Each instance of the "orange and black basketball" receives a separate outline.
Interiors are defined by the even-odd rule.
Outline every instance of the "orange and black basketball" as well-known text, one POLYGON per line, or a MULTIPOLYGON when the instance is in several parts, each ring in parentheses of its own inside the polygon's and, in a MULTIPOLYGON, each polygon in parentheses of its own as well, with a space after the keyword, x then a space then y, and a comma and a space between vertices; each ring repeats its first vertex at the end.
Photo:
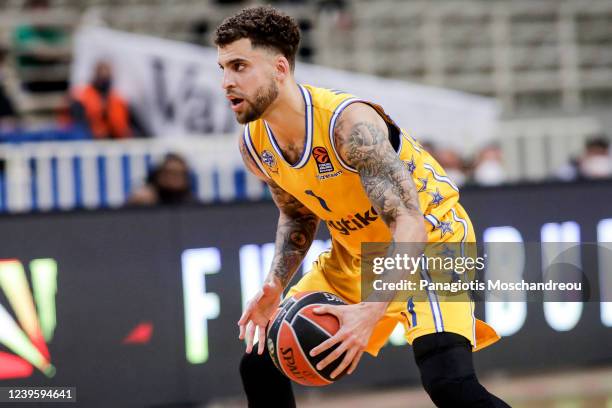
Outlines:
POLYGON ((314 357, 309 356, 310 351, 321 343, 334 335, 339 329, 339 320, 331 314, 316 315, 312 310, 323 305, 345 305, 346 303, 336 295, 325 292, 302 292, 286 300, 282 303, 270 322, 267 335, 267 346, 269 353, 278 369, 290 379, 300 384, 308 386, 322 386, 330 384, 343 376, 347 370, 333 379, 329 376, 340 363, 344 354, 330 364, 322 370, 317 370, 315 366, 338 346, 338 344, 314 357))

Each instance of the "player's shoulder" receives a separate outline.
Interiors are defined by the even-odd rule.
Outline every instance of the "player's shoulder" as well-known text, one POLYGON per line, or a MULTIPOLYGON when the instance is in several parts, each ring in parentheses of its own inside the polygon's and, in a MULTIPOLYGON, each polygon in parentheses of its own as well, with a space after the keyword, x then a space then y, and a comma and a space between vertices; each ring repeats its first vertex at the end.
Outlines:
POLYGON ((259 159, 257 154, 256 143, 254 142, 249 129, 250 122, 245 125, 242 133, 238 139, 238 147, 243 161, 249 171, 263 181, 268 181, 269 177, 259 159))
POLYGON ((332 112, 336 111, 342 104, 359 99, 358 97, 344 90, 339 89, 318 87, 304 84, 303 87, 307 89, 312 100, 312 106, 316 109, 332 112))
POLYGON ((312 104, 315 109, 328 111, 333 117, 340 116, 350 116, 345 113, 356 111, 358 116, 362 113, 378 113, 385 120, 394 123, 386 113, 382 106, 367 99, 362 98, 351 93, 340 89, 315 87, 308 85, 302 85, 309 91, 312 100, 312 104))

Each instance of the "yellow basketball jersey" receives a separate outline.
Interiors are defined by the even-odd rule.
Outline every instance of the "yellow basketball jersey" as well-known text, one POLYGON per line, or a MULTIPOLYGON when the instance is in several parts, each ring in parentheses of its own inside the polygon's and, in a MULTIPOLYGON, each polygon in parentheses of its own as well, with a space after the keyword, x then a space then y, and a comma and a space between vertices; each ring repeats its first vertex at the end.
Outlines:
POLYGON ((373 207, 362 186, 358 173, 341 159, 334 146, 334 126, 338 117, 346 107, 355 102, 367 103, 379 112, 385 121, 399 130, 396 151, 412 176, 418 192, 420 208, 424 215, 429 242, 465 242, 471 225, 466 213, 458 203, 459 191, 440 166, 413 137, 395 125, 380 106, 344 92, 305 85, 299 85, 306 104, 306 130, 304 151, 297 163, 291 164, 286 161, 271 129, 262 118, 246 125, 243 136, 248 150, 261 171, 282 188, 296 198, 327 224, 332 238, 332 256, 343 270, 359 271, 361 242, 388 242, 392 239, 390 231, 373 207))

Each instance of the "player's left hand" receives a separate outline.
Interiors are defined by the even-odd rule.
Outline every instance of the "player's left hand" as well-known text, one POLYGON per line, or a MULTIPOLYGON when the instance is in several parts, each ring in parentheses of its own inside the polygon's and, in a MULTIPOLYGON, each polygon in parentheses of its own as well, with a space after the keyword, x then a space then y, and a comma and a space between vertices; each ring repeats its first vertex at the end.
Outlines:
POLYGON ((386 308, 383 304, 372 302, 363 302, 358 304, 337 306, 333 305, 327 305, 321 306, 313 310, 317 314, 323 314, 328 313, 337 317, 341 327, 335 335, 311 350, 310 355, 314 357, 324 351, 339 343, 338 347, 316 365, 318 370, 322 369, 338 358, 344 353, 347 352, 339 366, 332 372, 331 377, 334 378, 344 371, 351 364, 347 374, 351 374, 356 368, 361 358, 371 336, 375 326, 382 316, 386 308))

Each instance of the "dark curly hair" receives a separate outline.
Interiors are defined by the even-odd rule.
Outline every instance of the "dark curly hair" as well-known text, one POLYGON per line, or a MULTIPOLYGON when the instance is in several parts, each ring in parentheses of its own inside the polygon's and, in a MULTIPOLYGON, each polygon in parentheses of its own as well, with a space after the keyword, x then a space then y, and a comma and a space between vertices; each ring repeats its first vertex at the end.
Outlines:
POLYGON ((253 47, 266 47, 271 48, 283 54, 289 62, 292 70, 295 66, 295 58, 300 40, 300 33, 296 21, 291 17, 270 6, 257 6, 243 9, 236 14, 225 19, 217 28, 214 33, 214 44, 221 47, 243 38, 249 38, 253 47))

